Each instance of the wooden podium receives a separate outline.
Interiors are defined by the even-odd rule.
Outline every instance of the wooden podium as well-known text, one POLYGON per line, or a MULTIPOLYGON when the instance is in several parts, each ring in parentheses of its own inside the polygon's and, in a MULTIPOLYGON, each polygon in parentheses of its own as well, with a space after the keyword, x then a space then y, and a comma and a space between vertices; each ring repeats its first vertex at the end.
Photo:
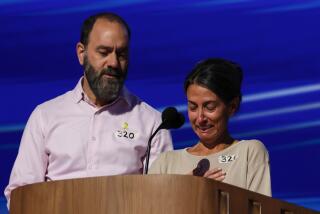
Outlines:
POLYGON ((10 214, 123 214, 223 214, 227 213, 234 214, 312 214, 317 212, 249 191, 230 185, 209 179, 187 175, 126 175, 124 176, 111 176, 86 178, 56 181, 33 184, 17 188, 12 192, 11 197, 10 214))

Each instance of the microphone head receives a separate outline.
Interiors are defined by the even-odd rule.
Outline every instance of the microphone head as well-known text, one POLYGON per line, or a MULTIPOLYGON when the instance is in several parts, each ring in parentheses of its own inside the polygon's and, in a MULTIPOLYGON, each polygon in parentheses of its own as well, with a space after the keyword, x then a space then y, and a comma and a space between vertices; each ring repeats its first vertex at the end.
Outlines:
POLYGON ((176 108, 172 107, 167 107, 162 113, 162 128, 166 129, 170 129, 175 128, 173 129, 179 128, 184 124, 185 120, 184 116, 182 113, 178 112, 176 108))
POLYGON ((208 159, 201 159, 198 163, 196 168, 193 171, 193 175, 196 176, 201 176, 201 177, 208 171, 210 167, 210 163, 208 159))

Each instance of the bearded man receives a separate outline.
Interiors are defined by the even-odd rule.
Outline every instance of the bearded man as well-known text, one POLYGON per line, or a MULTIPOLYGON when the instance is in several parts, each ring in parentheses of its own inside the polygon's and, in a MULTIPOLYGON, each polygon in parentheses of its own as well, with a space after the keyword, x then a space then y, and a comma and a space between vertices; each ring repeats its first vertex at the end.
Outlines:
MULTIPOLYGON (((83 24, 80 39, 76 47, 79 63, 84 67, 84 75, 73 90, 37 106, 29 118, 22 137, 18 154, 12 170, 9 183, 5 190, 9 207, 10 194, 13 189, 19 186, 39 182, 84 177, 129 174, 138 174, 142 172, 147 144, 149 138, 161 122, 161 114, 129 91, 124 85, 127 74, 130 36, 130 29, 126 22, 118 15, 111 13, 100 13, 87 18, 83 24)), ((170 133, 166 130, 162 130, 153 138, 150 162, 154 160, 158 154, 165 151, 172 150, 172 142, 170 133)))

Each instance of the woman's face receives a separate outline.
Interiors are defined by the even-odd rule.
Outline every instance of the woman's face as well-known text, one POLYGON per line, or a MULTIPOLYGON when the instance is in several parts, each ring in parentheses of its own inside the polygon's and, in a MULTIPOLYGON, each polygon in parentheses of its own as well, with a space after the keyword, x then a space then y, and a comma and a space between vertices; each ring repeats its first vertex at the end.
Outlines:
POLYGON ((228 134, 227 125, 229 117, 235 112, 233 105, 228 106, 214 93, 208 89, 199 85, 195 84, 191 84, 187 89, 188 109, 188 114, 191 125, 194 131, 198 136, 201 142, 207 144, 215 144, 224 139, 228 134))

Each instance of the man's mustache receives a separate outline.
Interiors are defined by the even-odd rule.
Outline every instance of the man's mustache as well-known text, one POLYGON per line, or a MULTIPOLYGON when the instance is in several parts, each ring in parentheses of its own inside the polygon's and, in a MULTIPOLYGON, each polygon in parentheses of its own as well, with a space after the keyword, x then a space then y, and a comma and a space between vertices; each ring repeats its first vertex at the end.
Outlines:
POLYGON ((102 69, 100 74, 100 78, 103 75, 108 75, 118 78, 116 79, 120 79, 124 78, 124 76, 123 72, 119 69, 113 69, 115 68, 107 67, 109 68, 102 69))

